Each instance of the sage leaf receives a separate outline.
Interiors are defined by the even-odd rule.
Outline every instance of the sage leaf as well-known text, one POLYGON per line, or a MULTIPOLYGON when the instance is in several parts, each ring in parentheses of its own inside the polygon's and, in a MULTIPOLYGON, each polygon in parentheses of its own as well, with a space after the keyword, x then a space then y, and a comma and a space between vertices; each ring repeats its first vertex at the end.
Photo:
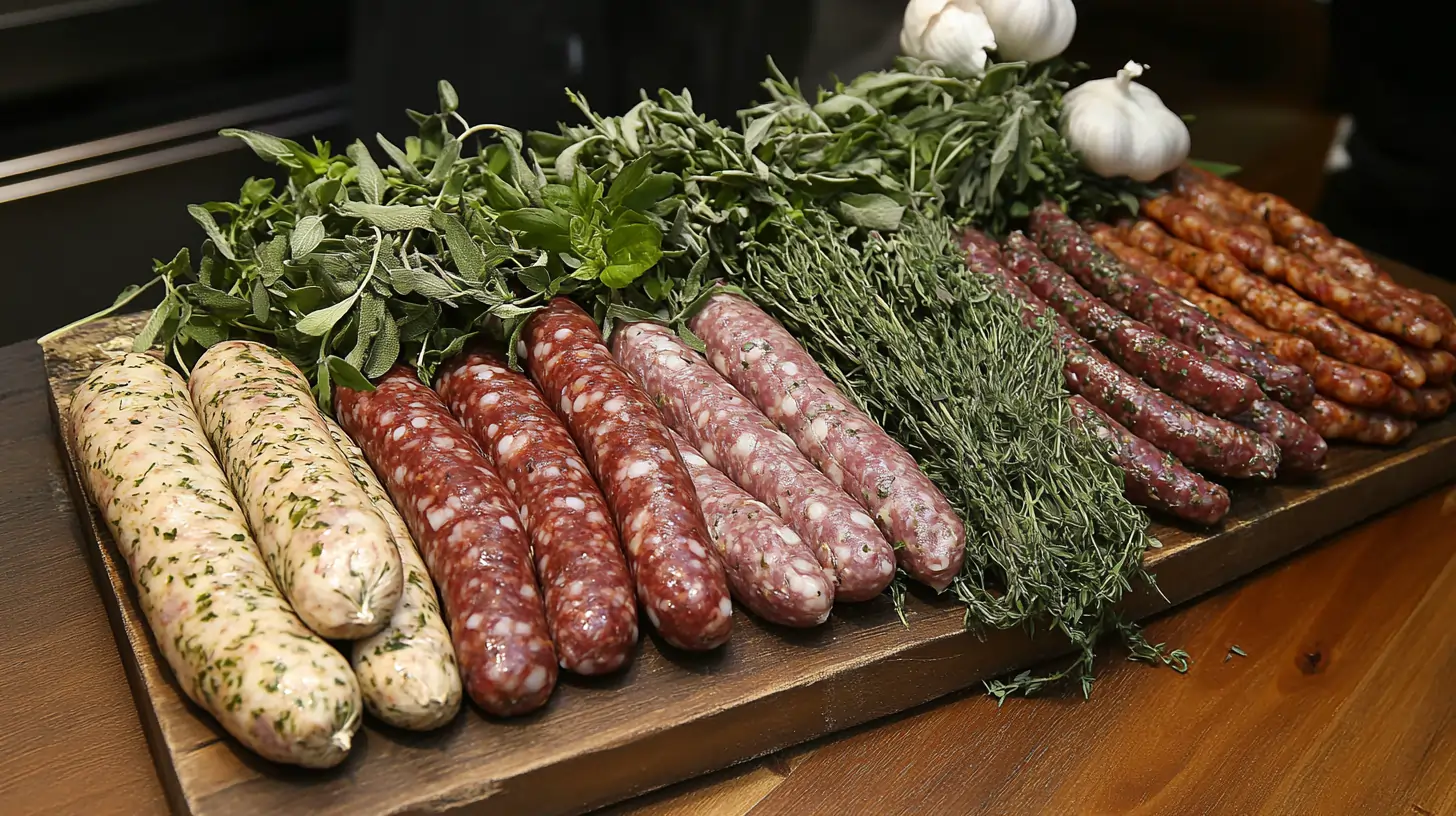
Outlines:
POLYGON ((425 179, 426 184, 432 186, 442 184, 448 179, 460 155, 461 149, 461 142, 449 138, 442 146, 435 163, 425 179))
POLYGON ((431 223, 431 208, 424 206, 392 205, 381 205, 350 201, 340 207, 340 212, 346 216, 360 218, 386 232, 396 232, 414 229, 433 230, 431 223))
POLYGON ((406 180, 421 185, 425 179, 403 151, 391 142, 382 134, 376 134, 377 142, 389 157, 392 163, 397 166, 406 180))
POLYGON ((178 302, 170 292, 167 297, 155 308, 144 325, 134 339, 132 349, 135 353, 145 351, 153 346, 164 324, 177 313, 178 302))
POLYGON ((251 311, 251 302, 200 283, 182 287, 183 294, 213 315, 239 317, 251 311))
POLYGON ((253 280, 250 296, 250 304, 253 317, 262 325, 267 325, 271 314, 271 303, 267 286, 262 278, 253 280))
POLYGON ((559 182, 563 184, 571 184, 576 172, 576 156, 584 147, 604 137, 598 134, 576 142, 560 152, 555 159, 554 172, 559 182))
POLYGON ((291 257, 296 260, 300 260, 315 250, 325 236, 325 229, 321 218, 315 215, 311 215, 299 220, 289 237, 291 257))
POLYGON ((329 306, 309 313, 299 320, 295 327, 297 331, 310 336, 322 336, 331 330, 355 305, 355 298, 351 297, 329 306))
POLYGON ((229 260, 236 260, 232 247, 211 214, 206 208, 194 204, 187 207, 188 214, 200 225, 219 253, 229 260))
POLYGON ((354 163, 357 170, 356 181, 366 203, 374 205, 382 204, 383 193, 387 186, 386 180, 365 144, 361 140, 357 140, 347 148, 347 154, 354 163))
POLYGON ((288 248, 288 239, 282 235, 278 235, 269 241, 255 248, 255 254, 259 267, 259 273, 264 285, 271 286, 278 282, 285 274, 284 262, 288 248))
POLYGON ((375 387, 353 364, 336 356, 331 355, 327 357, 326 367, 334 384, 338 386, 358 391, 373 391, 375 387))
POLYGON ((449 81, 441 79, 437 85, 437 92, 439 103, 441 113, 446 114, 453 113, 458 109, 459 103, 458 93, 449 81))
POLYGON ((459 273, 469 280, 482 281, 489 269, 486 258, 460 220, 451 213, 433 212, 432 224, 444 234, 447 247, 459 273))
POLYGON ((288 159, 293 158, 293 152, 284 140, 261 132, 232 128, 225 128, 218 132, 220 136, 240 139, 261 158, 274 164, 286 164, 288 159))
POLYGON ((374 379, 384 375, 396 362, 400 353, 400 339, 398 327, 393 317, 387 311, 380 322, 379 331, 369 350, 368 358, 362 370, 366 377, 374 379))
POLYGON ((899 229, 905 207, 887 196, 876 193, 871 194, 852 194, 841 197, 838 203, 838 212, 846 223, 868 230, 895 231, 899 229))
POLYGON ((676 326, 676 332, 679 338, 688 346, 698 352, 703 354, 707 354, 707 347, 704 341, 695 334, 691 330, 685 323, 678 323, 676 326))

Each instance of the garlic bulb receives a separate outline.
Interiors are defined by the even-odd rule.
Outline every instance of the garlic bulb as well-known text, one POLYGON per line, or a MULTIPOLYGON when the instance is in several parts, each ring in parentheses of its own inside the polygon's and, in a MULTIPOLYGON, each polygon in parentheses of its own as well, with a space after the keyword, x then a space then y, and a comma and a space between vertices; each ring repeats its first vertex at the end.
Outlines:
POLYGON ((980 4, 994 34, 999 58, 1012 61, 1023 60, 1033 63, 1044 61, 1061 54, 1070 43, 1076 27, 1076 11, 1072 0, 980 0, 980 4))
POLYGON ((910 0, 905 11, 900 39, 901 48, 908 56, 940 62, 953 71, 978 76, 984 73, 987 59, 986 52, 997 47, 995 36, 979 3, 974 0, 910 0))
POLYGON ((1105 177, 1128 176, 1139 181, 1150 181, 1179 165, 1189 154, 1190 138, 1185 122, 1165 106, 1157 93, 1134 81, 1148 67, 1129 61, 1114 77, 1087 82, 1067 93, 1063 100, 1061 130, 1068 143, 1081 154, 1084 163, 1097 174, 1105 177))

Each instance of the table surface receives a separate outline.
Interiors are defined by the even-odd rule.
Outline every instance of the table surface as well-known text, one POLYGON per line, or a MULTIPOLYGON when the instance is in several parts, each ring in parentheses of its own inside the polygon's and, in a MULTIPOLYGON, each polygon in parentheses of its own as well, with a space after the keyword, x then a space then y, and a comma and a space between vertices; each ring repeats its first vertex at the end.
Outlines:
MULTIPOLYGON (((1149 635, 1194 653, 1188 675, 1126 662, 1109 643, 1091 701, 1073 695, 1009 702, 1003 707, 974 691, 626 803, 610 812, 627 816, 707 814, 1140 812, 1456 814, 1456 520, 1456 487, 1422 498, 1151 622, 1149 635)), ((39 347, 25 343, 0 348, 0 721, 0 813, 140 814, 165 812, 166 805, 102 605, 92 580, 53 436, 39 347)))

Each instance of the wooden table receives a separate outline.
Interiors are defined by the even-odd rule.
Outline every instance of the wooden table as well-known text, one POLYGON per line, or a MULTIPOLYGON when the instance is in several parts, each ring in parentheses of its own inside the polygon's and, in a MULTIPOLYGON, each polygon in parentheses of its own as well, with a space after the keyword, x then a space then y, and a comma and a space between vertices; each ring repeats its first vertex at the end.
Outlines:
MULTIPOLYGON (((1093 699, 1061 697, 996 705, 985 696, 970 692, 898 718, 753 762, 619 807, 621 814, 1004 813, 1054 812, 1347 813, 1456 813, 1456 506, 1456 487, 1437 492, 1152 623, 1152 636, 1189 649, 1197 660, 1188 676, 1123 662, 1110 645, 1093 699)), ((27 342, 0 350, 0 813, 162 813, 166 807, 106 617, 92 582, 49 421, 39 350, 27 342)))

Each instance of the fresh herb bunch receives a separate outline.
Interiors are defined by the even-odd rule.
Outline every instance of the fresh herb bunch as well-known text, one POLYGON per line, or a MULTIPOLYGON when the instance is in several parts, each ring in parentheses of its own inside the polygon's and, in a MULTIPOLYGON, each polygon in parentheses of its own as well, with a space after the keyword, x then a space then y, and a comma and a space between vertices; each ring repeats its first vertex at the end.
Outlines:
MULTIPOLYGON (((945 76, 935 65, 904 63, 900 71, 865 75, 811 106, 780 76, 766 83, 774 101, 745 112, 742 130, 725 127, 694 112, 690 94, 663 92, 620 117, 602 117, 576 96, 587 124, 529 137, 545 164, 558 173, 617 171, 645 158, 681 179, 681 191, 660 205, 670 257, 663 259, 670 280, 707 265, 780 319, 846 391, 912 453, 968 523, 967 568, 954 586, 972 627, 1053 624, 1080 650, 1072 667, 1046 676, 1025 675, 992 687, 998 695, 1035 691, 1071 675, 1090 688, 1093 647, 1100 634, 1117 628, 1141 658, 1161 653, 1111 614, 1114 605, 1143 572, 1147 517, 1123 496, 1121 475, 1103 451, 1069 424, 1061 358, 1044 332, 1024 328, 1019 310, 968 272, 951 236, 954 223, 972 218, 1004 228, 1017 212, 1050 195, 1087 214, 1130 203, 1114 189, 1089 183, 1053 127, 1061 87, 1052 70, 999 65, 981 82, 945 76)), ((689 313, 702 290, 695 285, 664 294, 671 313, 689 313)))
POLYGON ((524 151, 521 134, 504 126, 471 126, 458 114, 454 88, 441 82, 439 114, 409 113, 421 129, 400 148, 381 136, 377 140, 391 163, 381 168, 362 141, 352 144, 342 156, 316 140, 311 150, 289 140, 254 132, 223 131, 244 140, 259 156, 285 169, 288 178, 280 191, 272 179, 247 180, 237 200, 188 207, 206 235, 196 268, 187 249, 154 269, 167 294, 135 340, 135 348, 164 347, 170 360, 186 372, 208 346, 229 338, 261 339, 279 348, 309 376, 320 404, 328 408, 334 383, 365 389, 400 358, 413 363, 424 377, 482 330, 513 341, 527 316, 555 294, 569 292, 598 306, 598 316, 637 314, 653 302, 653 285, 625 292, 662 257, 662 232, 648 213, 671 188, 671 179, 651 173, 645 161, 621 170, 608 187, 586 172, 569 177, 569 184, 552 184, 524 151), (461 156, 472 136, 494 134, 500 141, 468 157, 461 156))

